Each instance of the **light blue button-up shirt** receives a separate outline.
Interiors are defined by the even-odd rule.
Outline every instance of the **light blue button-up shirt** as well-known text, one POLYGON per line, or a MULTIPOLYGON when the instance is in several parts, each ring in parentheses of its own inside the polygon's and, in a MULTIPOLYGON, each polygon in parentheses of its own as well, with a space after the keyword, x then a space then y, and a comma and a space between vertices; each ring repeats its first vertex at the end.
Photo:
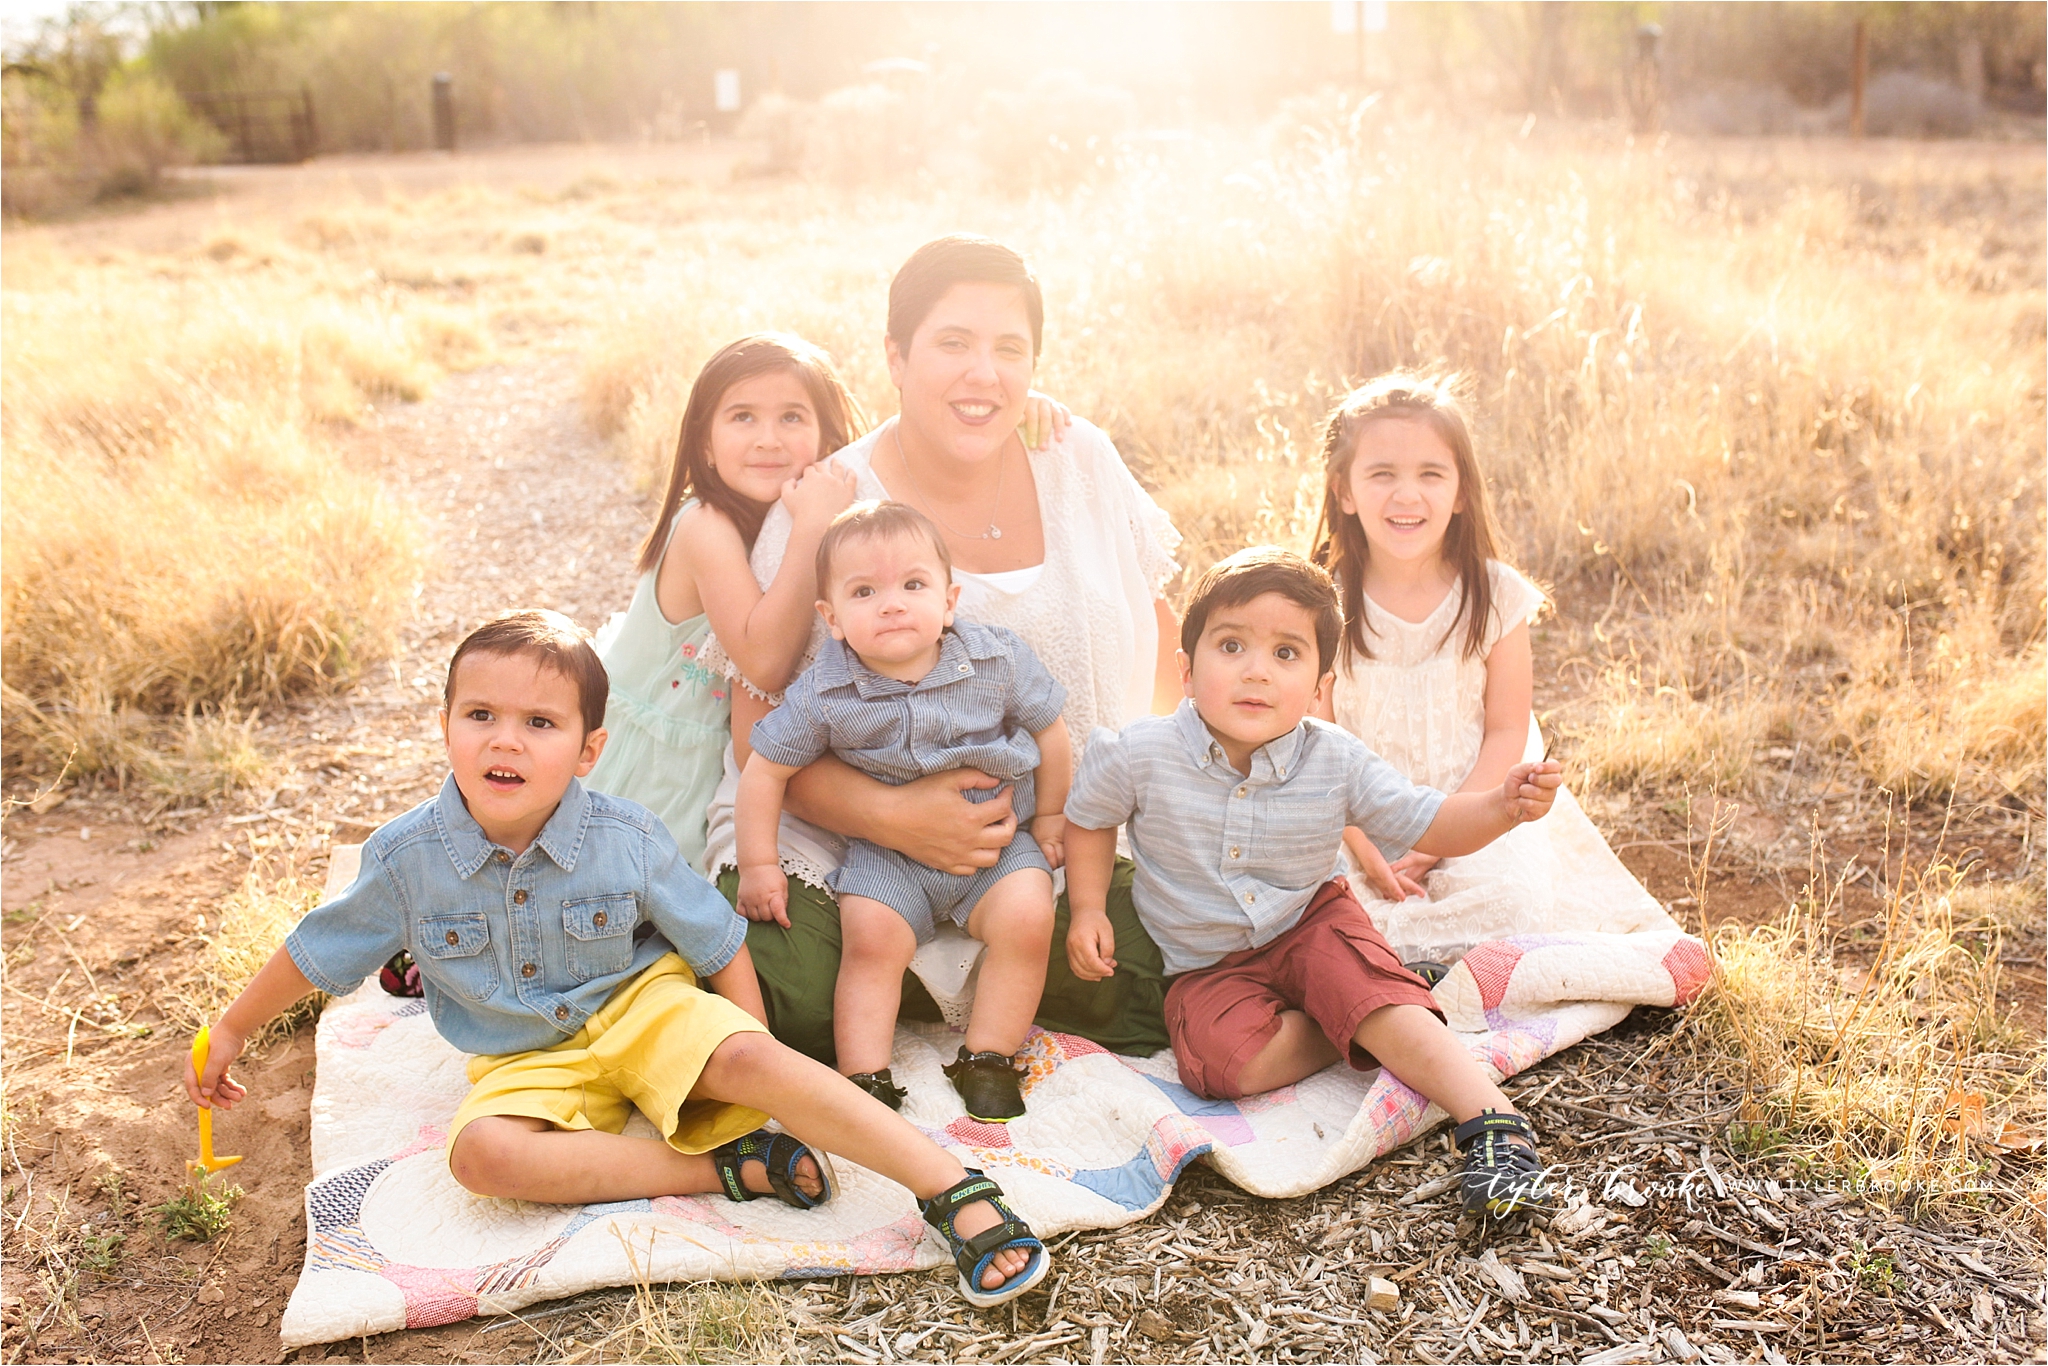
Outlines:
POLYGON ((1188 699, 1171 716, 1141 718, 1118 732, 1094 731, 1066 805, 1068 819, 1089 830, 1125 825, 1136 870, 1132 892, 1139 917, 1159 947, 1169 976, 1208 966, 1231 953, 1264 946, 1296 925, 1317 888, 1336 874, 1346 825, 1362 829, 1391 860, 1404 854, 1432 823, 1445 794, 1410 782, 1354 735, 1313 717, 1252 753, 1249 774, 1234 769, 1188 699))
MULTIPOLYGON (((789 686, 779 707, 756 723, 749 739, 752 749, 770 762, 800 769, 832 750, 845 762, 896 786, 936 773, 971 767, 999 779, 1016 779, 1034 771, 1042 760, 1034 736, 1059 718, 1067 694, 1021 637, 1005 628, 960 620, 942 635, 938 660, 920 681, 906 682, 870 670, 841 640, 826 640, 813 665, 789 686)), ((1019 809, 1020 824, 1032 813, 1019 809)))
POLYGON ((568 1039, 620 987, 673 949, 701 980, 726 966, 744 945, 746 923, 711 885, 689 867, 660 819, 639 804, 588 791, 573 778, 557 808, 528 849, 517 855, 491 842, 469 812, 451 775, 438 795, 382 826, 364 846, 360 875, 343 894, 308 913, 285 941, 292 959, 314 985, 333 995, 346 995, 402 948, 411 952, 421 971, 425 1002, 441 1035, 469 1054, 501 1054, 545 1048, 568 1039))

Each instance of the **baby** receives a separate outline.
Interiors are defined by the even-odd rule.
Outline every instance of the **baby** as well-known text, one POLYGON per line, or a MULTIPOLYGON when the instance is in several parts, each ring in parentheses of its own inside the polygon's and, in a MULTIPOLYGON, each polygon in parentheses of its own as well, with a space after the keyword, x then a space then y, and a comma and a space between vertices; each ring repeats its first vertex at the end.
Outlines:
POLYGON ((246 1093, 226 1072, 255 1029, 315 989, 344 996, 401 949, 414 955, 431 1021, 447 1041, 469 1053, 470 1092, 449 1124, 448 1160, 455 1179, 477 1195, 577 1204, 715 1191, 740 1202, 768 1195, 807 1210, 832 1198, 836 1181, 825 1146, 909 1187, 960 1266, 960 1289, 975 1304, 1001 1303, 1044 1278, 1048 1256, 994 1186, 860 1090, 769 1036, 740 917, 684 860, 662 822, 641 805, 586 791, 578 780, 600 757, 608 682, 599 657, 571 621, 551 612, 522 612, 485 624, 459 644, 450 663, 440 720, 452 772, 437 796, 381 827, 364 846, 361 874, 341 896, 309 912, 213 1027, 203 1075, 186 1063, 185 1083, 194 1103, 230 1110, 246 1093), (657 1128, 659 1139, 622 1133, 635 1108, 657 1128), (762 1128, 772 1115, 788 1132, 762 1128))
MULTIPOLYGON (((736 804, 741 913, 753 919, 786 921, 786 880, 778 864, 777 832, 788 779, 828 751, 883 781, 899 785, 933 773, 972 767, 1013 786, 1013 810, 1033 814, 993 866, 965 876, 941 872, 866 841, 856 841, 830 882, 838 902, 844 950, 833 1000, 838 1066, 854 1083, 894 1108, 903 1100, 888 1067, 904 972, 943 914, 987 946, 965 1043, 946 1070, 972 1118, 1003 1123, 1025 1112, 1013 1059, 1035 1015, 1043 988, 1054 918, 1053 868, 1060 864, 1072 749, 1061 713, 1066 693, 1021 639, 1006 629, 955 620, 950 558, 935 526, 907 504, 870 501, 848 508, 830 525, 817 550, 818 609, 831 631, 813 666, 790 686, 780 706, 754 725, 736 804)), ((998 788, 965 792, 971 800, 987 800, 998 788)))
POLYGON ((1343 881, 1336 879, 1343 830, 1355 825, 1392 859, 1412 848, 1443 857, 1467 854, 1549 809, 1562 778, 1556 763, 1517 765, 1498 790, 1448 796, 1412 784, 1349 733, 1306 714, 1329 687, 1342 619, 1329 575, 1291 551, 1262 548, 1240 552, 1205 572, 1190 591, 1178 655, 1186 698, 1173 714, 1094 734, 1067 806, 1067 873, 1072 915, 1066 950, 1076 977, 1100 981, 1115 971, 1113 932, 1105 910, 1119 824, 1128 826, 1135 910, 1161 951, 1171 979, 1164 1010, 1182 1082, 1206 1098, 1233 1098, 1290 1084, 1345 1058, 1360 1071, 1379 1064, 1459 1120, 1454 1140, 1466 1154, 1461 1191, 1466 1207, 1499 1215, 1546 1203, 1532 1129, 1445 1024, 1424 982, 1405 969, 1343 881))

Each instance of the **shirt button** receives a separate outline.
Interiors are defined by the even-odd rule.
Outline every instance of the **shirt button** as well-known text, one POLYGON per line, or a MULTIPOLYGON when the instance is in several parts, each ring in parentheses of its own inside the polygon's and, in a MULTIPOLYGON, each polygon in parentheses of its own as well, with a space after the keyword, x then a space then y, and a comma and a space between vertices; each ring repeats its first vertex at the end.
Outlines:
POLYGON ((529 894, 526 889, 517 889, 513 894, 513 900, 515 904, 523 905, 527 902, 529 894))
POLYGON ((530 979, 537 973, 537 966, 530 962, 522 965, 521 970, 522 977, 530 979))
POLYGON ((1255 893, 1247 893, 1245 896, 1245 900, 1247 904, 1251 904, 1255 902, 1255 893))
POLYGON ((1240 848, 1237 846, 1232 846, 1229 851, 1229 856, 1234 859, 1240 857, 1240 848))
POLYGON ((970 665, 964 663, 959 666, 959 672, 963 674, 970 672, 970 665))
POLYGON ((558 1005, 554 1011, 555 1018, 559 1021, 565 1021, 569 1015, 569 1008, 565 1005, 558 1005))
POLYGON ((511 858, 510 854, 501 850, 496 853, 495 857, 498 862, 503 863, 510 862, 511 858))
POLYGON ((1240 786, 1237 790, 1235 795, 1239 798, 1243 798, 1247 796, 1248 790, 1248 786, 1240 786))
POLYGON ((458 932, 451 930, 444 935, 446 944, 450 946, 455 946, 459 944, 460 940, 460 936, 458 932))
POLYGON ((592 921, 593 925, 598 928, 602 928, 608 923, 608 914, 603 911, 599 911, 593 914, 592 921))

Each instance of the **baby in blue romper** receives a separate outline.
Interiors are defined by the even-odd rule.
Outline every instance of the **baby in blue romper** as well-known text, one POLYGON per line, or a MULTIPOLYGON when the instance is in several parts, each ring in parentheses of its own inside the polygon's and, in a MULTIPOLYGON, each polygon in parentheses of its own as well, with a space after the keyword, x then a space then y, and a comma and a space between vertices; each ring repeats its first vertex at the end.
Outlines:
MULTIPOLYGON (((1062 713, 1066 692, 1019 637, 1003 628, 955 620, 950 558, 936 527, 914 508, 890 501, 851 506, 831 524, 817 551, 818 610, 832 631, 812 667, 790 685, 780 706, 754 725, 736 805, 741 914, 786 924, 786 881, 779 865, 777 834, 788 779, 827 752, 892 785, 959 768, 979 769, 1010 786, 1021 829, 993 866, 965 876, 943 872, 858 839, 830 883, 838 901, 843 947, 834 1000, 834 1032, 839 1068, 859 1086, 899 1109, 904 1096, 888 1070, 903 972, 944 915, 987 946, 965 1043, 945 1070, 974 1119, 1002 1123, 1025 1112, 1013 1059, 1036 1013, 1044 983, 1054 917, 1053 868, 1061 864, 1072 752, 1062 713)), ((983 801, 1001 788, 965 793, 983 801)))

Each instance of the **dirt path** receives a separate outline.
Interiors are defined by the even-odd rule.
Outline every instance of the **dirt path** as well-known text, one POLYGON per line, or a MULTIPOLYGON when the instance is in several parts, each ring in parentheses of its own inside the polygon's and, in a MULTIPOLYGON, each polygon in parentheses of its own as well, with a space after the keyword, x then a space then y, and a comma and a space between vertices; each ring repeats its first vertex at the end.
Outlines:
MULTIPOLYGON (((303 1260, 302 1188, 311 1175, 306 1137, 314 1052, 309 1029, 266 1051, 242 1069, 252 1099, 217 1125, 218 1150, 246 1156, 230 1178, 244 1190, 229 1235, 207 1245, 164 1244, 142 1212, 175 1194, 194 1146, 193 1113, 175 1084, 186 1036, 163 1007, 193 989, 220 907, 259 859, 267 876, 295 870, 317 886, 330 840, 351 838, 432 793, 444 771, 433 712, 447 655, 462 632, 512 606, 551 606, 594 628, 629 599, 644 514, 618 463, 603 453, 576 407, 573 366, 553 358, 446 378, 426 403, 392 408, 345 444, 346 458, 377 469, 393 496, 424 520, 433 558, 398 655, 345 697, 272 717, 258 738, 284 755, 271 786, 240 814, 168 812, 156 819, 108 794, 85 795, 8 821, 4 891, 6 1087, 7 1359, 268 1360, 278 1357, 276 1322, 303 1260)), ((398 1352, 459 1357, 460 1349, 420 1344, 398 1352)))

